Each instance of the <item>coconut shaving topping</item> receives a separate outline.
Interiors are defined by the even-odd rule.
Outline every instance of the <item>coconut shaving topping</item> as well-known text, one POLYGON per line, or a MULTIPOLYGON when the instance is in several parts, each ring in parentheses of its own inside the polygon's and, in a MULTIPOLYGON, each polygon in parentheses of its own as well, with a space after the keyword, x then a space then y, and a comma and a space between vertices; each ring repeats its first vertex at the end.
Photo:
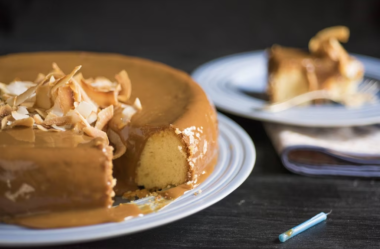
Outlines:
POLYGON ((117 132, 111 129, 111 125, 117 129, 121 129, 129 123, 133 115, 143 109, 140 100, 136 98, 133 105, 122 103, 129 101, 131 93, 131 83, 126 70, 115 75, 115 83, 104 77, 85 79, 79 71, 82 66, 76 66, 71 73, 66 74, 53 62, 53 70, 46 75, 39 74, 34 82, 15 80, 9 84, 0 83, 0 125, 1 130, 17 127, 29 127, 48 132, 58 132, 70 130, 93 137, 99 137, 113 144, 116 148, 114 158, 120 157, 126 150, 125 145, 117 132))

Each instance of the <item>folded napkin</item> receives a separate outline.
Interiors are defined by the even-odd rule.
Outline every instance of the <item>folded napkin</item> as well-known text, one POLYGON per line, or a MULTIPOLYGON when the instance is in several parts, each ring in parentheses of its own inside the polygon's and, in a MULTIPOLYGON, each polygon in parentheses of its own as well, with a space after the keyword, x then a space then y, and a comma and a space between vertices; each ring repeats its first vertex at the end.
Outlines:
POLYGON ((327 128, 320 128, 298 127, 278 124, 266 123, 265 128, 281 158, 284 165, 287 169, 295 173, 307 175, 324 175, 347 176, 372 177, 380 177, 380 125, 357 127, 327 128))

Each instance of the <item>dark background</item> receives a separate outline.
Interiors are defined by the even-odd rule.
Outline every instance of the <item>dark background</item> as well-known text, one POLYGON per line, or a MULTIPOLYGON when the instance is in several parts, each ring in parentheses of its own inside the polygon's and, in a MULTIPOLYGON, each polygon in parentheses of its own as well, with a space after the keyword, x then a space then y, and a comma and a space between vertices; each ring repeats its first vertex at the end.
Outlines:
MULTIPOLYGON (((306 48, 309 40, 316 32, 328 26, 345 25, 351 29, 351 36, 346 48, 351 52, 380 57, 380 1, 357 0, 335 1, 279 1, 210 0, 186 1, 182 0, 106 1, 0 1, 0 54, 30 51, 80 50, 118 53, 143 57, 163 62, 177 68, 190 72, 203 63, 221 56, 246 51, 264 49, 275 43, 306 48)), ((257 161, 252 174, 242 186, 220 202, 194 215, 162 227, 131 235, 112 239, 55 248, 347 248, 380 248, 380 182, 376 179, 334 178, 316 178, 294 175, 285 170, 266 135, 260 122, 229 115, 249 133, 255 143, 257 151, 257 161), (322 211, 328 212, 331 208, 334 212, 327 221, 282 244, 276 239, 279 234, 322 211), (244 199, 244 204, 237 205, 244 199)))

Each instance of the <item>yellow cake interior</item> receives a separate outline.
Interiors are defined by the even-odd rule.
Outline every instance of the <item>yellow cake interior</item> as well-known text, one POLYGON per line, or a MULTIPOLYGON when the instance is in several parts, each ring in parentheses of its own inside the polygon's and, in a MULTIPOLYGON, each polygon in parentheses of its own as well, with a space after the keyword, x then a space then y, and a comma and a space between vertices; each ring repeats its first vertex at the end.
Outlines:
POLYGON ((150 136, 147 141, 141 154, 140 163, 136 170, 136 181, 139 186, 143 186, 148 189, 155 189, 153 188, 163 189, 169 186, 176 186, 185 183, 188 178, 188 169, 187 154, 185 151, 185 144, 182 142, 180 137, 171 130, 167 129, 158 132, 150 136))

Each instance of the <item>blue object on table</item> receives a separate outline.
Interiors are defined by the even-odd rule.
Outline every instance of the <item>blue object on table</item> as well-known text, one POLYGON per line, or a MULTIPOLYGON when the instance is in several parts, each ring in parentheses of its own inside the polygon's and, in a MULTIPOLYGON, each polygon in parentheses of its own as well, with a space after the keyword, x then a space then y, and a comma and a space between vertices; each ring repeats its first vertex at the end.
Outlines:
POLYGON ((322 212, 301 224, 279 235, 279 240, 282 242, 284 242, 293 237, 304 231, 317 224, 325 220, 326 220, 327 216, 333 211, 328 212, 330 213, 326 213, 322 212))

